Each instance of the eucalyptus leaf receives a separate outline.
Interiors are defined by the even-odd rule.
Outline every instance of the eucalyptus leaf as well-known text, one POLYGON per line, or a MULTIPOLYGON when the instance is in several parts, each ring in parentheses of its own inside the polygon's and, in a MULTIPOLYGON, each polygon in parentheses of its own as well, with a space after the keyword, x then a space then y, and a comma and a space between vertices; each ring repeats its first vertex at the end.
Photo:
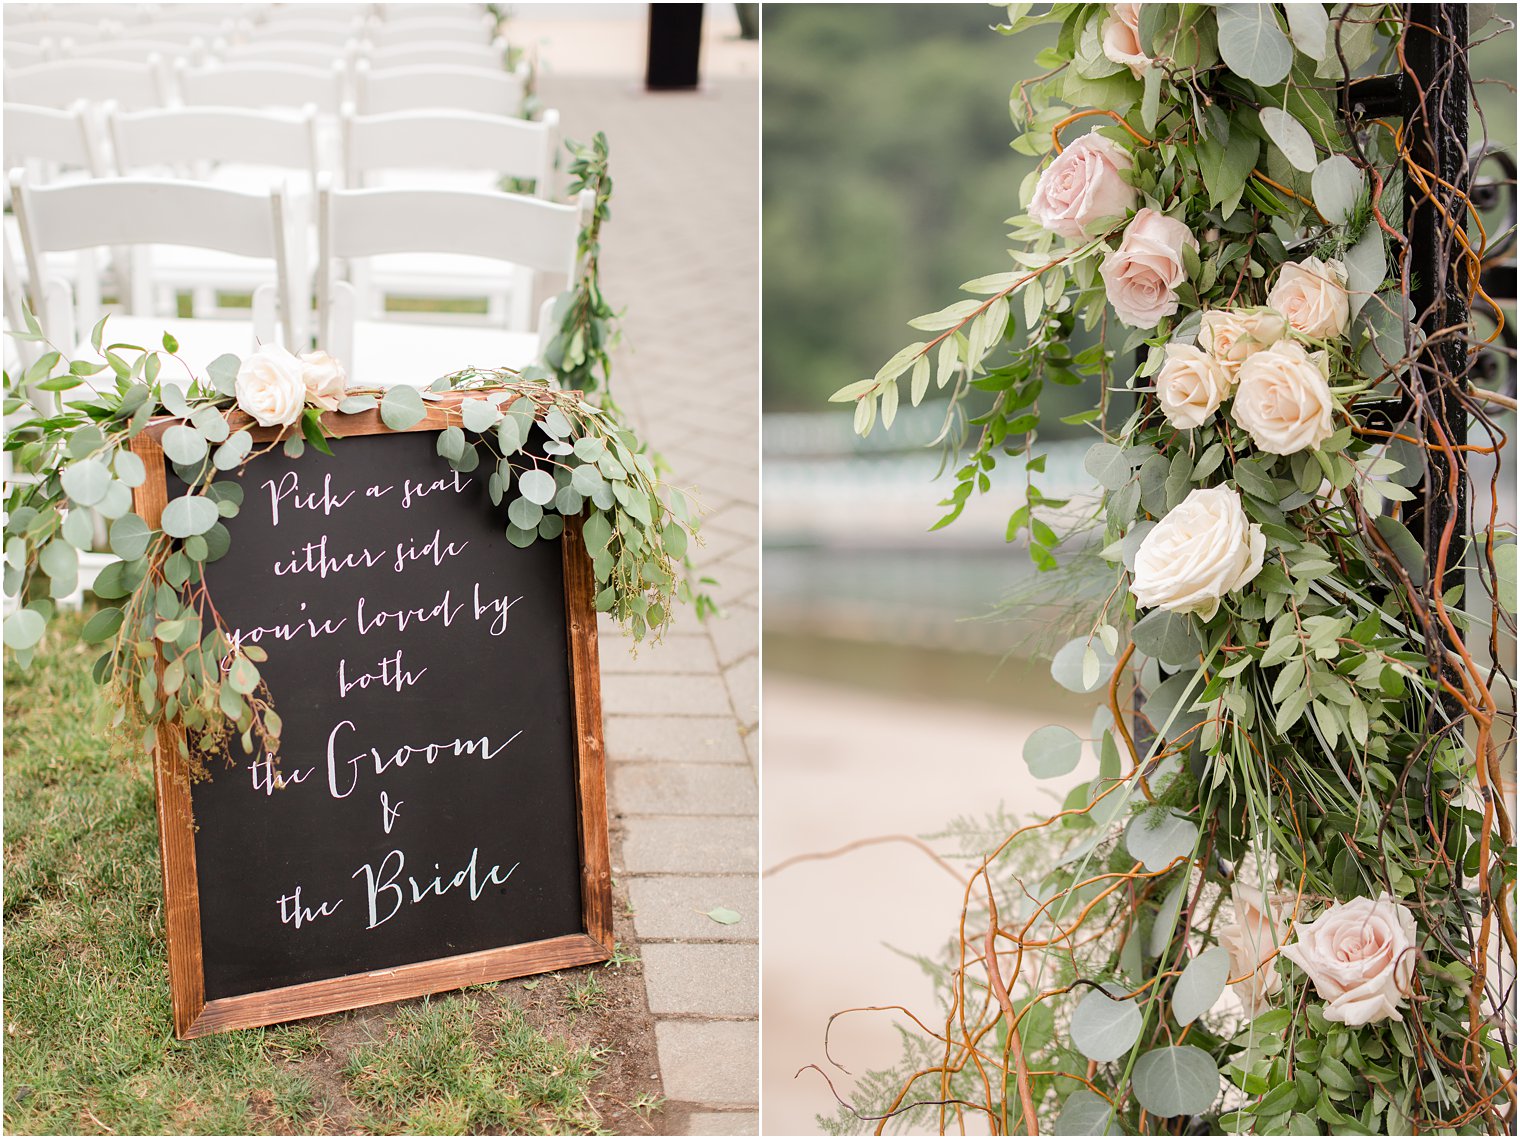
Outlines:
POLYGON ((5 645, 17 650, 25 650, 34 647, 41 639, 46 629, 46 621, 42 614, 31 608, 24 608, 16 611, 5 618, 3 626, 3 641, 5 645))
MULTIPOLYGON (((1327 158, 1313 169, 1311 184, 1313 198, 1317 209, 1331 226, 1342 226, 1348 222, 1355 207, 1365 190, 1365 179, 1361 170, 1346 156, 1337 154, 1327 158)), ((1372 233, 1378 232, 1374 225, 1372 233)))
POLYGON ((1056 653, 1051 665, 1051 676, 1063 687, 1071 691, 1085 694, 1095 691, 1111 678, 1116 661, 1095 639, 1090 645, 1086 638, 1076 638, 1066 644, 1056 653), (1090 652, 1098 657, 1098 673, 1094 680, 1090 667, 1084 670, 1084 662, 1090 652))
POLYGON ((126 514, 112 523, 109 533, 109 543, 111 551, 118 557, 126 561, 131 561, 142 556, 146 551, 151 540, 152 532, 143 519, 135 514, 126 514))
POLYGON ((112 482, 111 475, 105 464, 94 458, 80 461, 63 468, 60 476, 63 490, 77 505, 86 507, 98 504, 105 496, 112 482))
POLYGON ((219 516, 216 503, 202 495, 189 494, 172 500, 164 508, 161 521, 163 531, 172 538, 184 538, 194 534, 203 534, 217 524, 219 516))
POLYGON ((213 456, 213 465, 216 469, 225 471, 235 469, 246 459, 251 452, 253 444, 253 437, 249 431, 240 429, 229 436, 226 441, 219 446, 213 456))
POLYGON ((1316 152, 1313 140, 1306 129, 1288 111, 1275 107, 1263 107, 1259 114, 1261 123, 1267 134, 1294 168, 1305 173, 1313 172, 1316 168, 1316 152))
POLYGON ((140 486, 146 479, 146 468, 140 457, 128 450, 119 450, 115 456, 113 464, 117 479, 130 488, 140 486))
POLYGON ((1105 442, 1099 442, 1090 447, 1084 459, 1084 469, 1107 490, 1116 490, 1130 480, 1132 468, 1123 451, 1115 445, 1105 442))
POLYGON ((541 507, 551 502, 558 490, 553 476, 544 470, 525 470, 518 478, 518 490, 521 495, 541 507))
POLYGON ((1213 1007, 1223 992, 1230 973, 1230 956, 1225 948, 1217 946, 1206 950, 1194 957, 1184 969, 1173 990, 1172 997, 1172 1012, 1178 1023, 1185 1026, 1213 1007))
POLYGON ((1194 849, 1198 835, 1197 824, 1165 807, 1155 807, 1143 811, 1132 818, 1126 827, 1125 844, 1130 854, 1144 865, 1146 871, 1155 872, 1163 870, 1178 858, 1191 854, 1194 849))
POLYGON ((393 431, 404 431, 414 426, 426 417, 426 407, 418 389, 409 385, 402 384, 387 389, 380 402, 380 414, 385 425, 393 431))
POLYGON ((508 508, 508 517, 512 524, 524 530, 536 529, 544 515, 543 507, 525 497, 518 497, 512 501, 508 508))
POLYGON ((1283 81, 1292 69, 1293 48, 1277 23, 1273 6, 1269 4, 1243 3, 1220 3, 1215 6, 1220 56, 1228 68, 1237 75, 1264 87, 1271 87, 1283 81))
POLYGON ((502 414, 496 406, 483 399, 467 399, 460 404, 460 411, 464 429, 478 434, 486 432, 496 425, 502 414))
POLYGON ((160 442, 166 456, 174 463, 189 465, 199 463, 206 455, 208 450, 206 438, 192 426, 177 424, 165 429, 160 442))
POLYGON ((1089 989, 1072 1011, 1069 1029, 1072 1044, 1088 1059, 1104 1063, 1116 1060, 1128 1053, 1138 1039, 1145 1019, 1136 1000, 1116 1000, 1095 989, 1089 989))
POLYGON ((193 425, 209 443, 220 443, 226 440, 230 430, 226 419, 221 410, 213 406, 202 406, 190 418, 193 425))
POLYGON ((1068 1095, 1053 1126, 1053 1133, 1058 1136, 1116 1136, 1124 1134, 1113 1105, 1101 1096, 1084 1088, 1078 1088, 1068 1095))
POLYGON ((82 509, 68 511, 64 518, 61 528, 62 537, 77 549, 84 551, 92 549, 94 542, 94 524, 89 512, 82 509))
POLYGON ((1134 625, 1131 635, 1137 650, 1160 661, 1164 665, 1175 668, 1197 664, 1202 648, 1194 631, 1192 620, 1188 615, 1158 608, 1149 612, 1134 625))
POLYGON ((1330 54, 1327 49, 1329 21, 1325 5, 1317 2, 1302 3, 1288 3, 1284 5, 1290 36, 1295 47, 1305 55, 1316 61, 1324 60, 1330 54))
POLYGON ((1075 769, 1082 755, 1082 740, 1068 728, 1058 725, 1049 725, 1037 729, 1026 738, 1022 753, 1031 774, 1038 778, 1053 778, 1068 774, 1075 769))
POLYGON ((1201 1115, 1211 1108, 1219 1093, 1220 1077, 1216 1063, 1207 1051, 1190 1045, 1157 1048, 1143 1054, 1135 1063, 1132 1075, 1132 1086, 1136 1097, 1146 1110, 1155 1116, 1166 1118, 1183 1115, 1201 1115))
POLYGON ((213 360, 207 367, 207 375, 214 387, 222 396, 236 396, 236 378, 241 362, 237 356, 230 354, 224 354, 213 360))

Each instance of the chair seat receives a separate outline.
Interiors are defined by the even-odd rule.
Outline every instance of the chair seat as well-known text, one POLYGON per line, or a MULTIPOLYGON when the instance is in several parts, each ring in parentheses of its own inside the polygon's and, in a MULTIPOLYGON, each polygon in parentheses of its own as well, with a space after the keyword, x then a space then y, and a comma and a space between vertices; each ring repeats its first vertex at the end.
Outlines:
POLYGON ((411 324, 398 321, 359 321, 354 324, 353 366, 349 368, 349 386, 384 387, 406 384, 425 387, 437 378, 469 367, 518 369, 539 360, 538 334, 485 328, 411 324))
MULTIPOLYGON (((207 364, 226 353, 245 358, 256 348, 252 321, 234 320, 143 317, 112 314, 106 325, 104 343, 130 343, 150 349, 161 348, 163 332, 168 331, 178 342, 177 356, 187 364, 197 379, 205 379, 207 364)), ((161 373, 163 379, 187 385, 189 380, 184 367, 171 360, 166 360, 161 373)), ((75 349, 74 358, 85 360, 100 359, 86 339, 75 349)), ((94 378, 107 385, 114 382, 112 372, 104 371, 94 378)))

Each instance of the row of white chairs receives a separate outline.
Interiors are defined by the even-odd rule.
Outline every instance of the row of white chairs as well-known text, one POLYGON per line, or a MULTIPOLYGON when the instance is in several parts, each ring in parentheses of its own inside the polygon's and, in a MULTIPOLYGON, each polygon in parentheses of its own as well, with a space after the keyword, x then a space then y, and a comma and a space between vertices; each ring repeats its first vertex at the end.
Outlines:
POLYGON ((516 69, 431 65, 375 69, 362 60, 351 68, 340 59, 325 67, 285 63, 240 62, 194 67, 182 64, 171 69, 160 60, 140 64, 106 60, 66 60, 4 70, 4 101, 65 108, 82 99, 132 109, 178 105, 293 108, 312 106, 321 114, 335 115, 343 104, 352 102, 362 114, 429 108, 445 108, 508 116, 522 115, 527 77, 525 65, 516 69))
POLYGON ((353 68, 362 62, 373 68, 425 65, 441 65, 489 68, 505 65, 510 51, 504 38, 482 43, 460 42, 422 37, 383 46, 360 40, 329 44, 283 38, 247 43, 235 43, 222 38, 207 39, 197 38, 181 43, 153 39, 113 38, 85 42, 45 39, 39 44, 5 41, 4 61, 7 66, 20 67, 66 59, 105 60, 138 63, 167 60, 177 65, 200 67, 219 62, 289 63, 325 67, 338 60, 353 68))
MULTIPOLYGON (((52 344, 81 358, 93 357, 87 335, 102 312, 97 297, 80 296, 51 270, 48 254, 71 251, 92 256, 103 248, 126 249, 170 245, 209 250, 262 262, 267 276, 253 289, 252 321, 171 318, 127 312, 108 321, 109 341, 154 348, 165 329, 178 340, 180 356, 195 375, 225 351, 244 355, 260 343, 278 341, 299 352, 316 343, 344 363, 353 386, 424 385, 440 375, 466 367, 520 367, 539 360, 550 336, 554 297, 544 299, 532 328, 442 328, 408 323, 394 314, 366 321, 358 316, 353 287, 343 279, 340 263, 409 252, 487 257, 558 278, 561 289, 572 286, 579 276, 579 237, 595 203, 590 190, 566 204, 506 193, 395 189, 341 190, 322 185, 316 198, 319 240, 315 282, 307 266, 301 203, 279 187, 263 195, 189 181, 110 177, 56 186, 38 186, 13 171, 10 185, 31 286, 29 300, 52 344), (309 331, 314 298, 317 332, 309 331)), ((27 301, 6 273, 7 309, 27 301)))
MULTIPOLYGON (((348 111, 342 116, 340 161, 328 161, 313 111, 283 113, 222 108, 185 108, 121 111, 108 106, 99 116, 83 105, 66 111, 6 104, 4 121, 5 167, 25 169, 33 184, 117 175, 184 178, 257 193, 288 184, 298 197, 308 198, 323 178, 346 187, 434 188, 496 190, 506 184, 551 200, 555 193, 555 160, 559 145, 558 114, 550 109, 539 122, 464 112, 427 111, 365 116, 348 111)), ((532 316, 532 274, 506 272, 497 264, 457 256, 379 258, 356 268, 352 279, 362 316, 378 317, 390 298, 484 300, 484 323, 526 324, 532 316)), ((190 293, 192 316, 220 312, 219 293, 245 294, 256 271, 237 259, 168 249, 141 252, 130 266, 59 261, 54 272, 71 280, 77 290, 131 292, 137 311, 174 312, 180 292, 190 293), (92 287, 91 278, 110 283, 92 287)), ((315 250, 314 231, 304 244, 315 250)))
POLYGON ((356 38, 383 47, 421 39, 466 43, 488 43, 497 36, 498 20, 485 11, 447 15, 432 13, 397 19, 384 19, 372 14, 326 15, 307 14, 303 7, 261 19, 213 12, 200 19, 187 19, 177 15, 162 19, 128 22, 109 17, 93 20, 64 18, 35 20, 4 18, 3 29, 7 42, 36 45, 68 39, 78 44, 127 38, 179 43, 220 38, 233 43, 288 39, 334 44, 356 38))

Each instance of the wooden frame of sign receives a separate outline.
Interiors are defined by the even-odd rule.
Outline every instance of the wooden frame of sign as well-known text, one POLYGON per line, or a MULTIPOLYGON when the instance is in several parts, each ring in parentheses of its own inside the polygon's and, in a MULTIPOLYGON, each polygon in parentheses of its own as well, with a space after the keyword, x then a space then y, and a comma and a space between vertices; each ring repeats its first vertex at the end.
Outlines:
MULTIPOLYGON (((562 540, 566 626, 574 709, 582 932, 207 1001, 189 768, 179 752, 185 735, 176 724, 159 725, 154 763, 174 1028, 180 1039, 314 1016, 489 982, 608 960, 613 950, 610 859, 593 572, 582 541, 579 518, 567 518, 562 540)), ((131 443, 147 470, 147 480, 134 491, 134 508, 149 526, 157 529, 167 500, 166 458, 158 440, 178 419, 153 420, 131 443)), ((407 432, 436 432, 458 423, 458 404, 479 392, 448 392, 426 402, 426 416, 407 432)), ((335 438, 390 433, 376 409, 352 414, 324 414, 324 425, 335 438)), ((247 428, 258 443, 278 439, 285 433, 279 428, 260 428, 240 410, 228 414, 231 429, 247 428)))

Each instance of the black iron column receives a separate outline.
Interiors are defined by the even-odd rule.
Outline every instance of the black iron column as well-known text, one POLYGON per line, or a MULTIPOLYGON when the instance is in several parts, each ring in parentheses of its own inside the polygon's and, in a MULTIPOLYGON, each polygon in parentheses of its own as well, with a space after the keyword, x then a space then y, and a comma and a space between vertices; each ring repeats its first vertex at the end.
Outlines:
POLYGON ((1410 292, 1415 322, 1425 338, 1414 353, 1410 381, 1419 396, 1414 422, 1428 444, 1426 476, 1406 520, 1425 551, 1432 571, 1447 525, 1454 522, 1443 580, 1431 587, 1444 591, 1463 582, 1462 553, 1466 538, 1467 494, 1465 464, 1459 451, 1450 458, 1439 442, 1443 431, 1452 448, 1467 443, 1467 419, 1461 396, 1469 383, 1468 328, 1470 317, 1462 256, 1452 226, 1466 227, 1467 150, 1469 81, 1467 62, 1468 14, 1465 4, 1405 4, 1404 72, 1401 84, 1405 145, 1410 159, 1424 172, 1419 176, 1405 170, 1405 232, 1410 242, 1410 292))

